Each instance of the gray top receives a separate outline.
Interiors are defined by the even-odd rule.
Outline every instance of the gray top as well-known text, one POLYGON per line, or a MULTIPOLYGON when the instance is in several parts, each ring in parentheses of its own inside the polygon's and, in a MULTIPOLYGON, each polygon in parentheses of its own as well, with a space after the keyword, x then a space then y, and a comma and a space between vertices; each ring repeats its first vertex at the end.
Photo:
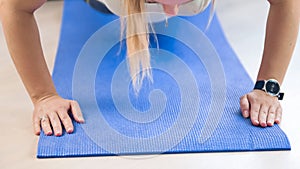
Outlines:
MULTIPOLYGON (((203 11, 209 4, 211 0, 192 0, 192 1, 185 3, 179 6, 179 10, 178 15, 183 16, 189 16, 197 14, 203 11)), ((117 15, 119 15, 120 17, 122 10, 121 11, 122 2, 124 1, 112 0, 98 0, 106 5, 108 9, 117 15)), ((146 3, 146 6, 147 12, 155 12, 164 13, 162 5, 158 3, 146 3)))

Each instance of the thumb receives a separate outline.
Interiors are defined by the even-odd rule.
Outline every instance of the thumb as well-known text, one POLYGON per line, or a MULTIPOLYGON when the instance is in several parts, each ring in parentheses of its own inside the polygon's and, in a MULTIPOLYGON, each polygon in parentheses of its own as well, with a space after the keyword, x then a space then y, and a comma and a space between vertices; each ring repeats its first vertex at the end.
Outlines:
POLYGON ((76 121, 80 123, 84 123, 84 119, 79 105, 76 101, 70 101, 71 108, 72 114, 75 120, 76 121))
POLYGON ((249 105, 248 95, 245 95, 241 97, 240 100, 240 107, 242 114, 244 118, 248 118, 250 116, 249 113, 250 103, 249 105))

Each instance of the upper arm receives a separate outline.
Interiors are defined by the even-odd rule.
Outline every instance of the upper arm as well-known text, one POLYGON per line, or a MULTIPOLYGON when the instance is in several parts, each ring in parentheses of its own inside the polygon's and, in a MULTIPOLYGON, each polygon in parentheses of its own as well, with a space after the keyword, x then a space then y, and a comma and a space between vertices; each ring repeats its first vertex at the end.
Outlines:
POLYGON ((295 15, 296 13, 295 17, 296 15, 299 21, 300 19, 300 0, 267 0, 270 4, 272 6, 280 6, 278 7, 287 6, 289 10, 289 11, 294 13, 295 15))
POLYGON ((0 0, 0 14, 3 15, 8 12, 12 12, 10 11, 16 12, 20 11, 21 12, 25 12, 32 13, 37 9, 43 5, 47 0, 0 0))

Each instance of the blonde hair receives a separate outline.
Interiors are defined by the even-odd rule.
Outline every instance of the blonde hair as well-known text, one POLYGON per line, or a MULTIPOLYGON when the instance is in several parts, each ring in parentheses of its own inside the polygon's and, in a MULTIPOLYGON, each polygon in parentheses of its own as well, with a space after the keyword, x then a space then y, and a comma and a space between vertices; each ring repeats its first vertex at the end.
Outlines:
MULTIPOLYGON (((152 77, 151 64, 151 58, 149 50, 149 26, 145 12, 145 0, 123 0, 123 6, 124 6, 121 18, 121 25, 122 29, 121 34, 121 39, 123 36, 125 30, 126 32, 127 58, 128 68, 129 66, 129 71, 132 81, 133 88, 136 93, 137 94, 141 88, 144 79, 147 78, 152 82, 153 81, 152 77)), ((212 5, 209 19, 207 27, 208 28, 210 24, 214 11, 215 4, 215 0, 211 0, 212 5)))
POLYGON ((127 56, 127 60, 129 67, 129 72, 132 79, 133 88, 137 94, 142 86, 143 81, 145 77, 152 81, 152 76, 150 60, 149 43, 149 28, 145 12, 145 0, 123 0, 124 4, 125 10, 121 20, 122 22, 122 32, 124 32, 125 26, 126 23, 126 34, 127 56))

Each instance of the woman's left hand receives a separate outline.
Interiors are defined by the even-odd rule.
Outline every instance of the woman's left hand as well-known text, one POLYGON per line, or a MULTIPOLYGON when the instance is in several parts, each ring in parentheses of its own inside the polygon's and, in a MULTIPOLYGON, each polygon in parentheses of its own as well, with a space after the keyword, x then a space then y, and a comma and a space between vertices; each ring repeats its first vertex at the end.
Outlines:
POLYGON ((256 126, 266 127, 269 126, 273 126, 276 122, 278 125, 281 121, 282 113, 282 108, 279 102, 277 97, 274 97, 267 94, 263 91, 259 90, 253 90, 253 91, 245 95, 240 98, 240 106, 242 113, 243 117, 248 118, 250 117, 252 124, 256 126))

